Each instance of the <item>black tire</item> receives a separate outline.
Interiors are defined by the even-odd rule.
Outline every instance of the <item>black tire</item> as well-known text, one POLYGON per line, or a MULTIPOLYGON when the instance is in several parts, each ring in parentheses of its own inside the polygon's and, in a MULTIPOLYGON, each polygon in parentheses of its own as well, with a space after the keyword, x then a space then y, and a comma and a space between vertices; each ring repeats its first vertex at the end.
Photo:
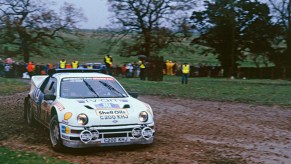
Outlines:
POLYGON ((63 150, 64 148, 61 137, 60 132, 59 124, 57 115, 55 115, 51 118, 50 122, 49 131, 50 140, 52 148, 54 151, 59 152, 63 150))
POLYGON ((33 126, 37 124, 36 123, 33 112, 31 106, 29 98, 25 98, 25 108, 24 112, 25 118, 26 121, 29 126, 33 126))
POLYGON ((28 102, 29 98, 27 97, 25 97, 24 104, 24 116, 23 114, 25 121, 26 119, 27 115, 26 117, 27 111, 27 109, 29 101, 28 102))

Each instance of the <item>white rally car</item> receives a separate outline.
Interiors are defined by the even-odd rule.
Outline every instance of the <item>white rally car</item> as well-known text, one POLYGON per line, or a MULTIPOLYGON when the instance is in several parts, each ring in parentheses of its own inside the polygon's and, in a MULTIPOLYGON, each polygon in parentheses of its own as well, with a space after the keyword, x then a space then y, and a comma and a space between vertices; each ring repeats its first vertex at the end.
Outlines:
POLYGON ((45 75, 33 76, 31 80, 31 86, 30 91, 25 99, 24 106, 24 115, 26 122, 30 125, 37 123, 41 124, 48 128, 50 132, 50 139, 52 147, 55 151, 59 151, 64 147, 78 148, 102 146, 131 145, 130 144, 152 144, 155 132, 153 111, 149 105, 136 99, 137 95, 127 93, 126 91, 116 79, 111 76, 84 69, 80 70, 76 69, 52 70, 50 75, 45 75))

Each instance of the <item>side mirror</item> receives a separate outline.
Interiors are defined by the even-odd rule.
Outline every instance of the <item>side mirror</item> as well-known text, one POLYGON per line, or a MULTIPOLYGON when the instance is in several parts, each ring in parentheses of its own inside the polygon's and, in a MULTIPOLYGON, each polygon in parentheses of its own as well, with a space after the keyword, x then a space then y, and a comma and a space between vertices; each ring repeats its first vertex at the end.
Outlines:
POLYGON ((128 92, 130 96, 132 96, 134 98, 138 98, 138 92, 128 92))
POLYGON ((56 98, 56 96, 52 94, 45 94, 44 96, 44 100, 55 100, 56 98))

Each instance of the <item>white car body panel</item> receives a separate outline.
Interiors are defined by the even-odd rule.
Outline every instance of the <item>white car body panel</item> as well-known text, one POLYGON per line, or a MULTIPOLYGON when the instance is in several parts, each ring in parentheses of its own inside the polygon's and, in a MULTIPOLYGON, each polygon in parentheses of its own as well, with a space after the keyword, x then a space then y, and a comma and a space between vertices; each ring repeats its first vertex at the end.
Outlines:
POLYGON ((57 113, 60 130, 60 135, 65 146, 74 148, 103 146, 125 145, 134 144, 152 144, 155 132, 154 127, 154 116, 151 107, 147 104, 130 96, 118 82, 116 79, 111 76, 99 73, 90 72, 86 73, 56 73, 51 76, 33 76, 31 80, 31 88, 28 96, 33 109, 35 119, 40 123, 49 128, 49 122, 53 115, 57 113), (126 95, 125 97, 111 98, 65 98, 60 96, 60 87, 62 79, 71 77, 76 78, 109 78, 116 81, 121 87, 126 95), (54 81, 51 84, 58 88, 54 91, 55 99, 53 100, 44 100, 46 90, 44 86, 49 85, 50 81, 54 81), (84 125, 79 124, 77 118, 79 114, 86 114, 88 118, 88 123, 84 125), (148 112, 148 120, 144 122, 140 121, 139 116, 142 111, 148 112), (136 132, 142 133, 142 137, 138 134, 136 132), (106 137, 107 135, 114 137, 106 137))

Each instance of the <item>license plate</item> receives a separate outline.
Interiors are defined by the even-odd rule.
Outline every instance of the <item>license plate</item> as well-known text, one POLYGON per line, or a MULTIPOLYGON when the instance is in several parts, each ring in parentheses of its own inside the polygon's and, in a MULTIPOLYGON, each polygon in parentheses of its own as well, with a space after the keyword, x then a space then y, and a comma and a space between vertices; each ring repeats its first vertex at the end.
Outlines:
POLYGON ((129 142, 128 138, 126 137, 118 137, 114 138, 103 138, 101 141, 101 143, 116 143, 129 142))

